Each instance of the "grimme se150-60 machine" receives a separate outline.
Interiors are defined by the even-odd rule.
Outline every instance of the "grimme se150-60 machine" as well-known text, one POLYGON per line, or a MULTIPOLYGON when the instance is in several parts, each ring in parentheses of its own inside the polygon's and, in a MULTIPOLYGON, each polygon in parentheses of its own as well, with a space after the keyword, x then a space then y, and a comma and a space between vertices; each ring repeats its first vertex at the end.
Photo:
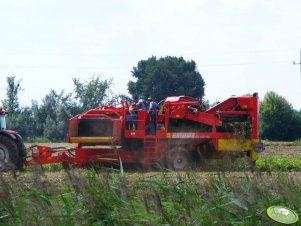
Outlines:
POLYGON ((31 158, 26 165, 38 164, 59 163, 72 164, 78 167, 91 163, 105 164, 110 163, 129 163, 145 165, 159 163, 172 169, 179 170, 187 168, 194 162, 202 157, 213 158, 220 158, 226 153, 239 153, 247 155, 254 161, 258 158, 257 153, 263 151, 263 145, 260 141, 258 127, 258 97, 256 92, 253 96, 233 96, 226 100, 217 104, 206 111, 199 100, 186 96, 180 96, 168 97, 160 102, 156 118, 157 126, 156 135, 149 135, 148 131, 149 119, 149 112, 144 110, 136 110, 137 120, 126 121, 129 110, 129 105, 125 100, 115 106, 103 106, 87 111, 68 120, 68 127, 67 142, 76 144, 74 149, 54 149, 50 147, 40 146, 33 150, 31 158))

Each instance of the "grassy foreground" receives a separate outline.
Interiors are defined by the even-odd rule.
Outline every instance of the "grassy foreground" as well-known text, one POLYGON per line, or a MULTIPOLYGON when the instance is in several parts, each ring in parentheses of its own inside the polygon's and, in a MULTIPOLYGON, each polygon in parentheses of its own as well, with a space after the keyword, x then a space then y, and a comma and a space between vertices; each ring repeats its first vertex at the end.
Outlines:
POLYGON ((61 171, 59 177, 50 172, 44 172, 41 167, 36 167, 16 177, 9 174, 0 174, 0 225, 207 225, 276 225, 266 216, 266 209, 272 205, 283 205, 295 210, 301 215, 301 182, 300 173, 252 173, 248 172, 244 173, 226 172, 215 173, 211 172, 207 173, 185 172, 177 173, 173 172, 137 173, 123 174, 117 171, 80 170, 76 169, 61 171))

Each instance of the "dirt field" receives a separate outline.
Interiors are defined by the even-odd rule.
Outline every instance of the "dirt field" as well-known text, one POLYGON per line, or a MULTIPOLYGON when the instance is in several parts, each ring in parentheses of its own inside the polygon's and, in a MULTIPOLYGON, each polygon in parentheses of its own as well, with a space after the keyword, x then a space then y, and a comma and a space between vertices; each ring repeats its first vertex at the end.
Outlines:
POLYGON ((301 156, 301 146, 267 146, 266 148, 265 146, 265 152, 261 154, 263 155, 266 156, 301 156))

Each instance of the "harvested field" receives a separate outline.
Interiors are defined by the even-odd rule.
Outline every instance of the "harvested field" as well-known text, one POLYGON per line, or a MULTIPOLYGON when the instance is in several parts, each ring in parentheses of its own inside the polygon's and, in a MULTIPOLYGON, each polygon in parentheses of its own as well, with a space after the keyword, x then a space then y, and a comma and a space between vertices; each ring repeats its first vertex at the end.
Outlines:
POLYGON ((301 146, 267 146, 264 153, 261 154, 264 156, 300 156, 301 158, 301 146))

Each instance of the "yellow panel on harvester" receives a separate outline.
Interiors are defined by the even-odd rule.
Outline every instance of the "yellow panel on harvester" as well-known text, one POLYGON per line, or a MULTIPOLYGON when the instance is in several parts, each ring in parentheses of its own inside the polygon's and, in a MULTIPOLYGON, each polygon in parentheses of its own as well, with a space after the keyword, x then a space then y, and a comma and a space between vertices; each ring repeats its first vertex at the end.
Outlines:
POLYGON ((70 143, 89 143, 106 144, 112 144, 113 142, 113 137, 70 137, 70 143))

